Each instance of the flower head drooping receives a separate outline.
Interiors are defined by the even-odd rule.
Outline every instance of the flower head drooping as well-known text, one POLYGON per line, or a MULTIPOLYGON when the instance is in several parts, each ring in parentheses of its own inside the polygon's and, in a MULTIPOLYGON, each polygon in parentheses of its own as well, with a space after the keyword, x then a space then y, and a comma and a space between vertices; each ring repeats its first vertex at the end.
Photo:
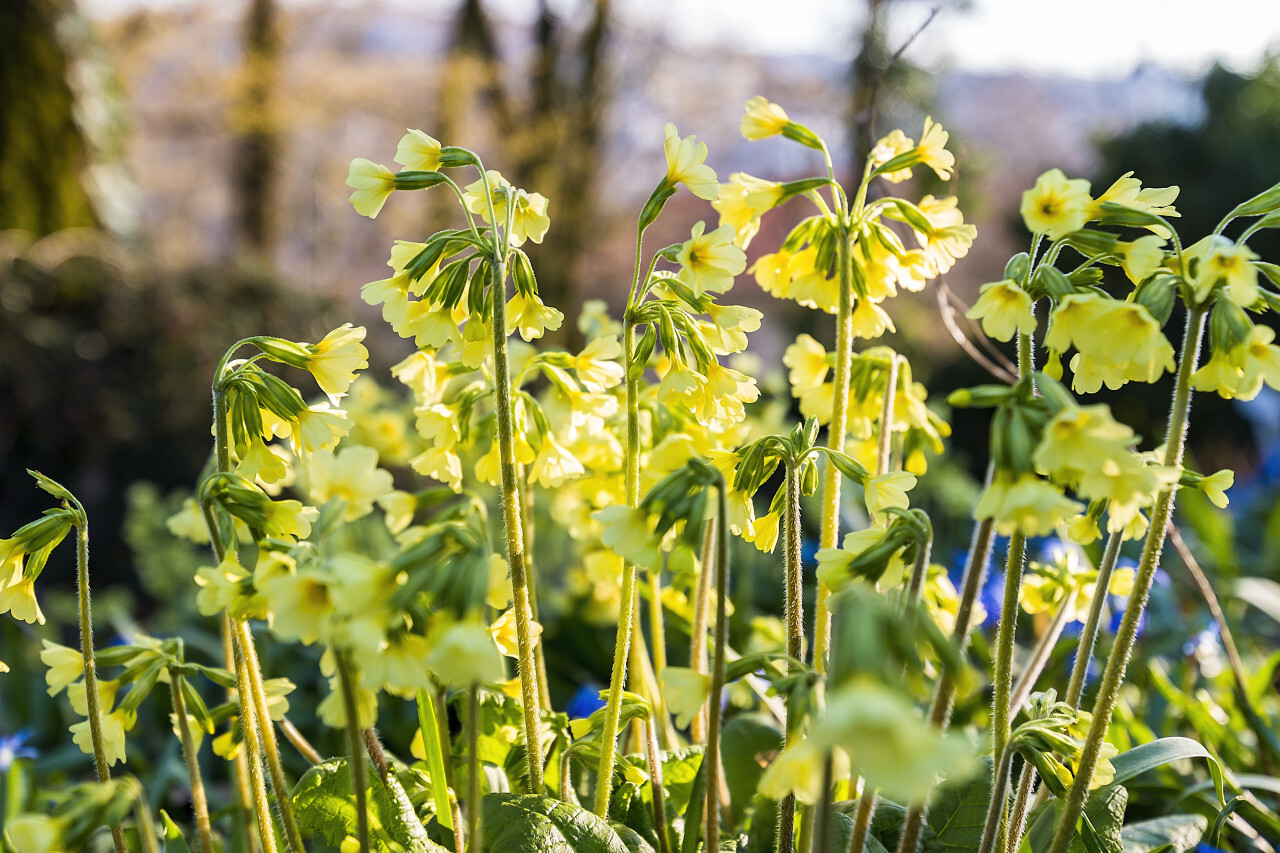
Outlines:
MULTIPOLYGON (((895 129, 879 140, 871 152, 870 157, 874 168, 886 163, 898 156, 910 152, 916 147, 914 141, 905 135, 901 129, 895 129)), ((912 177, 910 166, 886 173, 879 176, 892 183, 899 183, 912 177)))
POLYGON ((747 140, 758 140, 781 134, 790 122, 788 115, 780 105, 770 102, 763 96, 755 96, 746 102, 746 111, 741 121, 741 133, 747 140))
POLYGON ((926 117, 920 143, 916 148, 922 163, 930 167, 942 181, 950 180, 955 163, 955 156, 944 148, 950 135, 943 130, 941 125, 932 121, 931 117, 926 117))
POLYGON ((334 405, 344 396, 355 378, 356 371, 368 368, 367 351, 362 342, 366 333, 365 327, 353 327, 349 322, 329 333, 318 343, 307 347, 310 353, 305 367, 311 373, 322 390, 327 394, 334 405))
POLYGON ((349 197, 349 201, 360 215, 375 219, 391 193, 395 188, 395 176, 389 169, 363 158, 356 158, 351 162, 346 184, 354 189, 349 197))
POLYGON ((394 160, 398 164, 411 171, 437 171, 440 166, 441 145, 436 139, 419 130, 409 129, 399 142, 394 160))
POLYGON ((1089 195, 1090 183, 1083 179, 1068 180, 1061 170, 1054 168, 1042 174, 1031 189, 1023 193, 1020 211, 1028 231, 1037 234, 1045 234, 1051 239, 1056 240, 1083 227, 1093 204, 1089 195))
POLYGON ((730 174, 729 183, 721 185, 719 193, 711 205, 719 212, 721 226, 730 225, 735 231, 734 244, 745 250, 759 230, 761 216, 777 204, 784 190, 780 184, 739 172, 730 174))
POLYGON ((666 180, 672 186, 679 183, 685 184, 694 195, 709 201, 718 197, 719 185, 714 169, 705 165, 707 150, 705 143, 696 142, 693 135, 681 138, 674 124, 668 123, 665 127, 666 136, 664 151, 668 166, 666 180))
POLYGON ((1028 293, 1010 279, 982 285, 979 298, 965 316, 970 319, 981 319, 984 332, 994 339, 1008 342, 1016 333, 1030 334, 1037 328, 1037 322, 1033 309, 1033 301, 1028 293))

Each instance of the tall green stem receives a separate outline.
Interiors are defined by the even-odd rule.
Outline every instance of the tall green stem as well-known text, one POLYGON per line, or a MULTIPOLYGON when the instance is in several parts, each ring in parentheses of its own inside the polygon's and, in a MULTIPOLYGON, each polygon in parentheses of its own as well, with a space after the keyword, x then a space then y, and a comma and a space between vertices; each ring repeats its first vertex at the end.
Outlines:
MULTIPOLYGON (((94 648, 89 577, 88 521, 82 507, 77 507, 75 526, 77 546, 78 597, 81 650, 84 669, 88 718, 96 775, 100 783, 110 782, 110 771, 105 752, 101 721, 102 710, 98 689, 94 648)), ((128 852, 120 822, 111 826, 111 833, 116 853, 128 852)))
MULTIPOLYGON (((981 520, 976 527, 965 569, 960 600, 957 611, 953 637, 962 655, 968 645, 974 605, 984 581, 994 533, 994 518, 981 520)), ((938 682, 930 713, 930 723, 945 731, 949 722, 956 688, 955 677, 945 672, 938 682)), ((916 853, 925 819, 925 803, 919 803, 911 807, 904 822, 897 853, 916 853)))
POLYGON ((199 765, 198 754, 187 713, 185 701, 182 692, 183 676, 171 668, 169 671, 172 703, 182 742, 184 758, 188 774, 193 811, 196 821, 202 853, 214 853, 207 798, 199 765))
POLYGON ((518 663, 524 719, 526 756, 531 791, 541 794, 543 789, 543 773, 539 715, 540 703, 536 664, 533 653, 529 585, 524 544, 522 511, 514 449, 514 425, 505 315, 506 259, 502 251, 495 251, 492 261, 493 277, 492 297, 497 435, 499 446, 503 510, 517 631, 518 663))
MULTIPOLYGON (((786 654, 796 661, 802 660, 804 635, 802 585, 800 518, 800 475, 798 463, 788 460, 786 466, 785 561, 785 590, 786 654)), ((796 800, 794 794, 788 794, 780 803, 778 833, 780 853, 791 853, 795 848, 795 822, 796 800)), ((789 746, 800 734, 798 722, 788 702, 786 726, 786 739, 789 746)))
POLYGON ((847 853, 863 853, 869 833, 870 824, 875 810, 877 797, 876 791, 867 784, 858 800, 850 842, 847 853))
MULTIPOLYGON (((1093 710, 1093 718, 1075 774, 1075 778, 1060 816, 1050 853, 1065 853, 1076 832, 1076 822, 1083 811, 1124 677, 1165 539, 1177 487, 1175 483, 1159 494, 1152 510, 1149 529, 1130 598, 1114 640, 1112 649, 1093 710)), ((1198 359, 1206 312, 1202 306, 1189 311, 1183 340, 1166 441, 1164 465, 1176 468, 1181 466, 1191 399, 1190 379, 1198 359)))
POLYGON ((898 383, 899 358, 896 354, 890 357, 886 372, 884 393, 880 421, 876 476, 883 475, 889 472, 892 454, 893 421, 895 416, 896 388, 898 383))
MULTIPOLYGON (((717 519, 709 519, 706 524, 701 555, 701 566, 695 596, 691 632, 690 666, 695 673, 706 674, 708 670, 707 653, 707 634, 710 599, 710 585, 716 538, 716 530, 721 521, 717 519)), ((707 733, 707 715, 704 709, 700 709, 691 723, 691 736, 695 744, 705 744, 707 733)))
MULTIPOLYGON (((719 851, 719 813, 721 782, 721 709, 726 676, 728 624, 727 607, 729 572, 728 524, 718 524, 716 535, 716 612, 714 656, 708 702, 709 712, 709 736, 704 759, 706 767, 706 823, 704 831, 704 851, 719 851)), ((718 518, 727 519, 727 485, 722 482, 718 490, 719 495, 718 518)))
POLYGON ((356 684, 345 650, 334 648, 333 652, 337 667, 345 712, 351 782, 354 793, 357 822, 357 831, 356 835, 361 853, 369 853, 370 845, 366 770, 363 743, 356 699, 356 684))
POLYGON ((481 803, 480 798, 480 776, 481 772, 479 752, 479 685, 471 684, 468 693, 467 739, 468 749, 468 788, 467 811, 467 835, 466 840, 468 853, 480 853, 482 848, 480 834, 481 803))
POLYGON ((1014 803, 1009 820, 1009 828, 1007 836, 1007 847, 1011 850, 1018 850, 1025 827, 1030 803, 1030 794, 1037 778, 1036 768, 1027 761, 1020 772, 1018 785, 1014 803))
MULTIPOLYGON (((227 625, 235 657, 236 687, 243 743, 247 755, 246 759, 255 816, 264 853, 276 853, 277 847, 262 766, 261 748, 258 736, 259 727, 256 720, 256 710, 251 683, 250 669, 246 658, 241 633, 232 625, 227 625)), ((224 609, 224 618, 231 619, 224 609)))
POLYGON ((644 723, 646 754, 649 771, 653 803, 655 827, 659 842, 659 853, 671 853, 665 809, 665 799, 662 762, 659 754, 656 733, 656 722, 652 719, 644 723))
POLYGON ((235 621, 235 625, 240 632, 245 656, 249 669, 252 698, 264 756, 285 835, 287 845, 292 853, 305 853, 305 847, 293 812, 289 785, 285 778, 277 741, 267 702, 261 667, 252 633, 247 623, 235 621))
MULTIPOLYGON (((831 420, 828 426, 828 448, 843 451, 847 429, 849 394, 849 379, 853 345, 852 248, 849 234, 842 227, 837 242, 838 294, 833 406, 831 420)), ((842 475, 834 465, 827 464, 822 495, 822 517, 820 535, 820 548, 837 547, 839 531, 842 475)), ((826 672, 831 629, 829 603, 830 590, 820 583, 817 590, 813 659, 816 670, 822 675, 826 672)))
POLYGON ((1123 539, 1123 531, 1117 531, 1109 536, 1095 583, 1095 594, 1090 604, 1090 609, 1080 635, 1077 653, 1064 701, 1078 710, 1083 692, 1094 645, 1096 640, 1105 599, 1104 591, 1108 589, 1113 571, 1117 561, 1123 539))
MULTIPOLYGON (((623 565, 621 595, 614 658, 603 726, 594 811, 599 817, 606 817, 612 792, 616 744, 619 728, 622 694, 625 684, 635 616, 636 580, 636 566, 625 559, 623 565)), ((639 226, 637 233, 632 281, 623 317, 623 349, 626 402, 626 435, 624 475, 627 506, 636 507, 639 503, 639 378, 644 366, 634 364, 636 323, 634 314, 639 298, 644 226, 639 226)))

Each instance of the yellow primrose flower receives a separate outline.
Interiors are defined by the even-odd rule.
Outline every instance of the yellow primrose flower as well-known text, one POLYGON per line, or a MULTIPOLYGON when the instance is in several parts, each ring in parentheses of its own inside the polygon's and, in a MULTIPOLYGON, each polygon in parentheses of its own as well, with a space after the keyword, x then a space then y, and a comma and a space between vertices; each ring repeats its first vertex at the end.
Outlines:
MULTIPOLYGON (((902 130, 896 129, 878 141, 871 151, 870 156, 874 169, 878 167, 900 155, 908 152, 916 148, 914 140, 906 136, 902 130)), ((879 176, 892 183, 898 183, 912 178, 912 170, 908 167, 890 173, 886 173, 879 176)))
POLYGON ((393 490, 379 496, 375 501, 384 512, 386 525, 390 533, 394 535, 400 533, 410 525, 417 510, 417 498, 414 494, 397 490, 393 490))
MULTIPOLYGON (((179 511, 165 520, 166 527, 173 536, 201 545, 206 545, 210 542, 208 528, 202 512, 194 498, 185 498, 179 511)), ((4 577, 4 568, 0 564, 0 577, 4 577)))
POLYGON ((828 382, 807 388, 793 389, 799 399, 801 413, 805 418, 812 417, 817 419, 820 424, 825 425, 830 422, 833 412, 835 391, 833 382, 828 382))
MULTIPOLYGON (((317 716, 330 728, 343 729, 347 726, 347 714, 346 699, 339 678, 335 676, 329 679, 330 693, 316 707, 317 716)), ((377 722, 377 692, 366 688, 357 683, 351 686, 356 710, 357 725, 362 729, 371 727, 377 722)))
POLYGON ((865 492, 864 499, 869 514, 879 523, 883 524, 885 520, 884 511, 890 508, 906 509, 910 506, 907 494, 917 483, 917 476, 905 471, 891 471, 887 473, 869 478, 864 481, 865 492))
POLYGON ((197 608, 203 616, 213 616, 219 614, 225 608, 232 605, 242 594, 240 583, 250 575, 238 562, 235 548, 227 549, 226 555, 218 567, 202 567, 196 571, 195 582, 201 588, 197 596, 197 608))
POLYGON ((311 500, 320 505, 337 497, 345 502, 344 520, 353 521, 373 511, 373 502, 393 489, 393 478, 390 472, 378 468, 378 454, 373 448, 357 445, 347 445, 336 453, 328 450, 318 450, 312 454, 307 463, 308 494, 311 500))
POLYGON ((252 481, 258 481, 265 485, 273 485, 286 478, 289 472, 285 460, 260 438, 254 437, 243 457, 236 466, 237 473, 252 481))
POLYGON ((499 610, 507 608, 513 600, 513 593, 508 562, 503 557, 497 554, 490 554, 487 565, 488 575, 485 600, 487 605, 499 610))
POLYGON ((283 640, 296 640, 307 645, 328 640, 330 629, 329 621, 336 611, 337 607, 329 579, 315 570, 302 569, 294 573, 275 576, 267 582, 259 581, 257 586, 268 598, 273 633, 283 640))
POLYGON ((1234 472, 1229 469, 1223 469, 1211 475, 1202 478, 1196 485, 1214 505, 1221 509, 1227 508, 1229 502, 1226 493, 1234 484, 1234 472))
POLYGON ((290 446, 296 456, 308 455, 317 450, 336 446, 339 440, 351 430, 354 424, 343 411, 318 404, 298 413, 297 420, 290 425, 290 446))
POLYGON ((504 674, 502 660, 489 630, 476 620, 468 619, 451 625, 441 634, 428 656, 426 664, 442 683, 452 687, 469 687, 474 684, 494 683, 502 679, 504 674))
POLYGON ((720 227, 728 225, 734 230, 734 244, 745 250, 759 230, 762 215, 777 204, 782 194, 782 188, 780 184, 739 172, 731 173, 729 183, 721 185, 718 196, 712 202, 712 206, 720 215, 720 227))
POLYGON ((784 352, 783 363, 790 369, 789 378, 794 394, 821 386, 830 370, 827 351, 816 339, 807 334, 800 334, 792 345, 788 346, 784 352))
POLYGON ((684 242, 676 256, 681 268, 678 278, 700 296, 705 292, 724 293, 732 287, 734 277, 743 272, 746 266, 745 252, 734 244, 735 232, 732 226, 726 224, 707 234, 704 221, 699 221, 692 228, 691 239, 684 242))
POLYGON ((775 510, 758 517, 754 521, 749 532, 743 533, 743 539, 754 544, 759 551, 766 553, 772 553, 776 547, 779 535, 781 511, 775 510))
POLYGON ((1203 302, 1218 283, 1223 283, 1228 297, 1240 307, 1250 308, 1259 299, 1258 270, 1251 262, 1258 260, 1258 255, 1244 245, 1234 245, 1228 238, 1209 236, 1184 251, 1189 267, 1194 262, 1195 273, 1191 280, 1197 301, 1203 302))
POLYGON ((81 651, 55 643, 45 639, 43 643, 44 649, 40 654, 41 661, 49 668, 46 674, 46 681, 48 688, 48 695, 55 696, 69 685, 80 679, 84 672, 84 661, 81 651))
POLYGON ((554 331, 559 329, 563 320, 563 314, 557 309, 544 305, 538 296, 527 297, 518 291, 507 304, 506 313, 506 334, 510 335, 518 329, 522 338, 527 341, 542 337, 546 330, 554 331))
POLYGON ((540 450, 534 460, 529 477, 530 483, 539 484, 547 488, 559 488, 568 480, 582 476, 586 472, 581 462, 549 433, 544 436, 540 450))
POLYGON ((665 127, 664 151, 668 167, 666 177, 666 181, 673 186, 678 183, 684 183, 694 195, 709 201, 714 200, 719 193, 719 185, 714 170, 704 164, 707 154, 707 148, 705 143, 696 142, 693 134, 681 139, 674 124, 668 123, 665 127))
POLYGON ((1122 262, 1122 268, 1132 283, 1138 284, 1156 272, 1164 263, 1164 252, 1162 248, 1167 240, 1157 235, 1152 234, 1142 236, 1131 242, 1117 242, 1116 249, 1122 262))
POLYGON ((755 96, 746 102, 746 111, 741 121, 740 128, 743 136, 749 140, 758 140, 781 134, 790 122, 786 112, 780 105, 771 102, 762 96, 755 96))
POLYGON ((41 814, 28 813, 13 815, 7 819, 4 828, 4 839, 18 853, 54 853, 63 849, 60 842, 66 827, 65 820, 41 814))
MULTIPOLYGON (((1094 208, 1090 214, 1090 219, 1097 219, 1101 213, 1100 206, 1104 203, 1115 203, 1132 209, 1165 217, 1177 217, 1181 215, 1171 206, 1181 191, 1177 186, 1162 188, 1142 188, 1140 180, 1132 177, 1133 172, 1129 171, 1119 178, 1094 202, 1094 208)), ((1164 227, 1159 225, 1146 226, 1158 235, 1167 239, 1170 235, 1164 227)))
POLYGON ((866 550, 879 543, 886 533, 882 528, 869 528, 851 532, 846 535, 840 548, 825 548, 818 551, 816 555, 817 564, 816 575, 819 582, 824 586, 834 592, 839 591, 846 587, 852 580, 849 570, 854 559, 866 550))
POLYGON ((1032 455, 1038 472, 1072 486, 1088 473, 1114 467, 1118 457, 1132 455, 1130 448, 1137 440, 1131 428, 1114 420, 1106 403, 1082 407, 1074 406, 1065 408, 1053 417, 1043 429, 1041 441, 1032 455))
POLYGON ((882 336, 886 331, 897 331, 889 315, 877 304, 868 299, 858 299, 852 315, 852 329, 855 337, 870 339, 882 336))
MULTIPOLYGON (((461 457, 450 448, 432 447, 410 460, 410 466, 415 472, 448 485, 456 492, 461 492, 462 474, 461 457)), ((496 441, 491 453, 496 458, 493 464, 496 475, 498 462, 496 461, 497 449, 496 441)), ((477 473, 479 477, 480 466, 478 462, 477 473)))
POLYGON ((1082 228, 1088 219, 1093 203, 1089 195, 1090 182, 1083 179, 1067 179, 1061 170, 1054 168, 1040 175, 1032 189, 1023 192, 1020 211, 1027 229, 1035 234, 1046 234, 1051 240, 1056 240, 1082 228))
POLYGON ((1007 279, 982 285, 979 298, 965 316, 971 319, 980 319, 985 333, 996 340, 1009 341, 1015 333, 1029 334, 1035 331, 1037 323, 1033 308, 1033 301, 1028 293, 1011 280, 1007 279))
POLYGON ((711 303, 706 310, 712 319, 710 323, 699 322, 699 328, 707 339, 714 353, 718 355, 743 352, 747 346, 747 333, 757 331, 760 327, 763 314, 758 310, 742 306, 711 303))
POLYGON ((959 258, 965 257, 976 235, 976 226, 963 223, 963 215, 957 206, 958 200, 953 196, 937 199, 927 194, 919 202, 917 206, 929 222, 931 229, 927 234, 916 232, 916 237, 924 252, 924 258, 917 263, 933 277, 947 273, 959 258))
POLYGON ((319 518, 319 510, 315 507, 304 506, 298 500, 273 500, 267 504, 264 510, 267 518, 266 534, 282 537, 293 537, 297 539, 305 539, 310 535, 311 524, 319 518))
POLYGON ((623 354, 616 334, 593 339, 573 360, 573 366, 579 379, 587 391, 597 394, 603 394, 623 381, 623 366, 617 362, 623 354))
POLYGON ((45 624, 45 619, 34 593, 34 577, 24 578, 23 554, 14 548, 0 565, 0 614, 9 613, 16 619, 23 622, 45 624))
POLYGON ((951 170, 955 164, 954 154, 944 149, 950 135, 943 130, 941 125, 934 122, 930 117, 926 117, 920 143, 916 148, 922 163, 930 167, 941 180, 950 180, 952 175, 951 170))
POLYGON ((352 159, 346 184, 354 189, 348 199, 358 214, 372 218, 376 217, 395 188, 395 176, 389 169, 363 158, 352 159))
POLYGON ((1097 524, 1097 520, 1087 513, 1083 513, 1066 523, 1067 538, 1079 545, 1086 546, 1100 539, 1101 535, 1097 524))
POLYGON ((404 337, 414 337, 417 347, 438 350, 460 338, 461 333, 450 312, 443 310, 442 306, 426 301, 414 301, 408 303, 404 313, 403 324, 397 331, 404 337))
POLYGON ((432 648, 426 637, 410 633, 401 633, 395 637, 383 640, 371 653, 361 654, 358 658, 361 686, 374 691, 381 689, 409 699, 419 690, 433 687, 425 662, 432 648))
POLYGON ((616 504, 597 511, 591 517, 604 526, 600 536, 604 544, 625 560, 642 567, 652 569, 662 565, 659 550, 654 538, 648 515, 639 509, 620 504, 616 504))
MULTIPOLYGON (((103 751, 108 767, 126 760, 126 732, 131 729, 136 721, 136 715, 122 710, 117 710, 104 714, 100 713, 99 717, 103 746, 103 751)), ((94 754, 93 738, 89 721, 85 720, 70 727, 74 743, 87 755, 94 754)))
POLYGON ((710 692, 710 676, 685 667, 667 666, 660 674, 661 694, 669 711, 675 716, 675 723, 678 728, 687 728, 706 703, 710 692))
POLYGON ((974 513, 976 519, 995 518, 997 533, 1007 537, 1018 531, 1029 537, 1047 535, 1055 526, 1083 510, 1083 504, 1068 499, 1047 481, 1030 472, 1024 473, 1014 481, 1005 472, 998 472, 980 498, 974 513))
POLYGON ((440 166, 441 143, 420 130, 409 129, 398 144, 394 162, 411 171, 438 171, 440 166))
POLYGON ((306 347, 311 352, 305 367, 336 406, 341 397, 345 395, 355 377, 356 371, 368 368, 367 351, 361 343, 366 333, 365 327, 353 327, 349 322, 327 334, 319 343, 306 347))
POLYGON ((797 801, 806 805, 814 805, 823 794, 822 785, 824 757, 822 752, 810 738, 788 745, 765 770, 758 783, 758 793, 771 800, 781 800, 790 795, 794 795, 797 801))

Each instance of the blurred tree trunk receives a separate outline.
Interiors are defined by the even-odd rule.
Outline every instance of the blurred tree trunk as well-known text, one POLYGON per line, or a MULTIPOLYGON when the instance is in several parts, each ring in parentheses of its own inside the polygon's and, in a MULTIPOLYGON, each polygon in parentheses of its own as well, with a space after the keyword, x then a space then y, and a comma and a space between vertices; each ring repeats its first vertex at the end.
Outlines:
POLYGON ((867 157, 875 143, 875 123, 879 82, 890 60, 890 54, 886 42, 889 0, 866 0, 868 16, 861 36, 859 49, 854 58, 851 69, 850 176, 852 182, 860 180, 867 157))
POLYGON ((76 119, 77 92, 69 82, 73 57, 67 50, 60 32, 71 18, 79 16, 74 0, 4 0, 0 29, 0 230, 18 228, 41 236, 69 227, 99 225, 99 216, 83 178, 91 162, 90 144, 76 119))
POLYGON ((280 45, 278 14, 275 0, 250 0, 244 27, 244 54, 238 100, 233 117, 235 137, 234 169, 236 246, 239 253, 253 263, 269 267, 276 236, 274 209, 276 205, 280 133, 275 98, 279 73, 280 45))
MULTIPOLYGON (((580 301, 574 271, 593 227, 597 206, 593 185, 599 163, 602 120, 608 100, 606 57, 611 0, 595 0, 587 27, 574 43, 543 0, 536 25, 534 62, 529 71, 529 97, 519 105, 508 92, 491 23, 480 0, 463 0, 458 12, 439 99, 440 114, 435 126, 443 141, 469 142, 473 136, 466 128, 473 105, 487 108, 498 151, 485 159, 500 162, 510 182, 531 192, 539 192, 550 198, 551 227, 542 247, 526 247, 533 257, 543 301, 564 311, 567 319, 559 332, 548 336, 551 341, 572 346, 579 344, 576 319, 580 301)), ((450 224, 452 211, 442 207, 433 211, 432 225, 437 229, 450 224)))

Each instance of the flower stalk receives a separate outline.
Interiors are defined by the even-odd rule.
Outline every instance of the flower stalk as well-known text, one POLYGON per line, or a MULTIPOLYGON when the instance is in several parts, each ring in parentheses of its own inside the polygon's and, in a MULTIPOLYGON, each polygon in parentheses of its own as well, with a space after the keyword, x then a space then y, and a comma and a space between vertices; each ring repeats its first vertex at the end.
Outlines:
POLYGON ((1118 531, 1109 535, 1095 584, 1095 595, 1091 601, 1085 624, 1081 632, 1075 661, 1064 700, 1075 709, 1079 708, 1092 655, 1093 648, 1098 634, 1105 597, 1097 592, 1108 589, 1111 576, 1116 564, 1123 538, 1123 531, 1118 531))
MULTIPOLYGON (((785 496, 786 501, 785 532, 785 596, 786 654, 795 661, 803 660, 804 651, 803 596, 801 556, 800 505, 800 460, 788 459, 786 463, 785 496)), ((788 853, 796 848, 795 825, 796 799, 794 793, 787 795, 779 804, 779 850, 788 853)), ((801 734, 793 710, 788 702, 785 730, 788 746, 801 734)))
POLYGON ((348 747, 351 782, 354 793, 357 822, 357 839, 361 853, 369 853, 370 845, 366 772, 363 740, 359 723, 354 680, 350 662, 344 650, 334 648, 333 652, 336 663, 346 718, 345 725, 348 747))
POLYGON ((183 676, 171 667, 169 672, 172 703, 182 742, 184 759, 187 768, 193 809, 202 853, 213 853, 214 849, 213 845, 207 798, 199 765, 198 754, 186 709, 185 700, 182 693, 183 676))
MULTIPOLYGON (((1063 807, 1049 853, 1065 853, 1076 833, 1076 822, 1083 811, 1124 677, 1166 536, 1177 487, 1175 483, 1160 492, 1152 509, 1149 529, 1129 601, 1117 632, 1093 710, 1093 719, 1082 749, 1074 780, 1063 807)), ((1188 313, 1166 439, 1165 465, 1173 468, 1181 465, 1191 401, 1191 375, 1198 359, 1206 314, 1205 307, 1195 306, 1188 313)))
MULTIPOLYGON (((719 851, 719 815, 721 780, 721 708, 726 676, 728 620, 727 607, 729 572, 728 524, 719 524, 716 528, 716 616, 714 635, 714 655, 708 701, 709 727, 708 741, 704 760, 706 764, 706 823, 704 833, 704 850, 719 851)), ((727 486, 722 480, 718 489, 718 518, 728 519, 727 486)))

